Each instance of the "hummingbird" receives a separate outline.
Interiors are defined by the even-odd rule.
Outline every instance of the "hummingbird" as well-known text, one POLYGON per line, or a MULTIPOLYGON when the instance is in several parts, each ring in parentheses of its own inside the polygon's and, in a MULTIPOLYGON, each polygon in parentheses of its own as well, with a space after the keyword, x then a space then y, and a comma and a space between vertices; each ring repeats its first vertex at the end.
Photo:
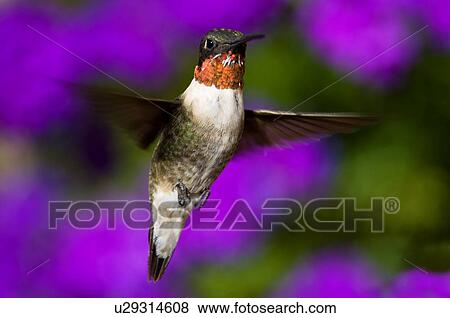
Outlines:
POLYGON ((148 279, 156 282, 162 277, 172 257, 185 222, 192 210, 202 207, 210 193, 210 188, 233 156, 259 147, 286 146, 291 142, 316 140, 337 133, 349 133, 360 127, 373 123, 376 117, 367 115, 348 113, 300 113, 281 111, 245 109, 243 93, 247 43, 265 37, 260 34, 246 35, 239 31, 221 28, 210 30, 200 41, 198 62, 195 67, 193 78, 186 90, 177 98, 172 100, 152 99, 141 96, 133 96, 96 90, 89 96, 97 112, 123 129, 134 139, 140 148, 145 149, 159 137, 150 165, 149 182, 149 199, 151 203, 152 221, 149 231, 148 279))

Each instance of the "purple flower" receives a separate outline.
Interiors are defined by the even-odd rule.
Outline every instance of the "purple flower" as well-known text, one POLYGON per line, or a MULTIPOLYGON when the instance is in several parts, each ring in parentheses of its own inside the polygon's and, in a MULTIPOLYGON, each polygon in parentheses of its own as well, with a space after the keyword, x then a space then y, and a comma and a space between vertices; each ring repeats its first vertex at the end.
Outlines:
MULTIPOLYGON (((241 204, 239 210, 252 211, 257 219, 261 214, 262 206, 267 198, 289 198, 298 199, 319 192, 324 193, 332 174, 332 166, 324 144, 318 143, 309 145, 296 145, 292 149, 259 151, 234 159, 226 168, 212 187, 210 199, 219 199, 220 203, 218 207, 219 211, 216 220, 223 221, 227 216, 234 203, 238 200, 244 200, 247 206, 241 204)), ((248 254, 264 238, 263 233, 233 230, 208 230, 202 231, 190 229, 183 231, 175 257, 197 261, 228 261, 248 254)), ((193 211, 191 219, 195 217, 197 211, 193 211)))
POLYGON ((419 270, 414 270, 414 269, 399 275, 395 280, 394 280, 389 289, 388 296, 393 297, 450 297, 450 272, 446 273, 425 273, 419 270))
POLYGON ((374 268, 362 255, 355 251, 351 250, 338 250, 327 250, 316 254, 308 259, 304 260, 295 271, 288 276, 284 283, 276 294, 277 297, 377 297, 381 295, 382 282, 377 272, 374 268))
MULTIPOLYGON (((5 297, 165 297, 186 296, 181 278, 182 273, 177 265, 182 259, 173 261, 164 278, 157 284, 148 284, 146 277, 148 249, 147 230, 130 229, 117 217, 116 229, 107 229, 107 218, 102 214, 101 223, 94 228, 82 229, 75 228, 65 219, 59 220, 56 229, 49 229, 49 214, 48 209, 49 201, 63 199, 55 189, 57 185, 38 175, 16 175, 3 179, 0 185, 0 199, 2 203, 0 217, 0 250, 2 257, 0 264, 0 296, 5 297)), ((89 217, 80 213, 79 218, 89 217)), ((113 199, 125 199, 115 195, 113 199)))
POLYGON ((399 77, 410 65, 417 53, 419 36, 413 37, 400 43, 416 30, 409 28, 397 5, 393 5, 390 1, 380 0, 359 1, 355 0, 319 0, 315 1, 308 1, 298 9, 298 28, 303 32, 314 51, 335 67, 342 72, 349 72, 358 69, 354 76, 362 80, 378 84, 388 84, 399 77))
MULTIPOLYGON (((94 6, 85 7, 73 24, 72 37, 70 47, 80 56, 109 74, 122 80, 149 86, 148 80, 153 88, 167 80, 172 71, 172 66, 167 53, 172 47, 170 42, 175 41, 171 31, 171 23, 165 19, 154 1, 138 0, 127 1, 123 0, 116 0, 112 1, 102 1, 94 6)), ((88 65, 82 65, 86 70, 91 71, 101 79, 108 80, 104 75, 92 70, 88 65)))
POLYGON ((29 133, 42 131, 49 125, 71 113, 71 105, 69 95, 57 81, 59 79, 69 78, 73 71, 73 58, 58 47, 29 28, 28 25, 49 36, 56 39, 61 39, 61 30, 49 10, 39 9, 28 7, 16 6, 7 9, 0 13, 0 39, 2 43, 0 50, 0 84, 2 88, 0 92, 0 128, 29 133))
MULTIPOLYGON (((156 284, 148 282, 147 278, 148 256, 148 228, 131 228, 124 220, 119 212, 114 216, 114 228, 109 227, 112 217, 102 210, 100 223, 94 228, 78 229, 73 227, 69 222, 62 220, 55 231, 56 248, 51 256, 52 261, 47 264, 36 278, 35 284, 39 287, 39 293, 48 293, 49 289, 57 297, 184 297, 192 294, 188 294, 184 262, 183 258, 174 258, 162 279, 156 284)), ((91 200, 148 200, 147 192, 148 180, 145 173, 132 188, 128 187, 124 190, 117 187, 108 190, 102 194, 97 193, 91 200)), ((150 225, 148 211, 133 211, 133 219, 143 221, 150 225)), ((88 200, 91 195, 87 195, 83 200, 88 200)))
POLYGON ((183 281, 179 278, 180 274, 177 270, 177 262, 182 262, 181 259, 174 259, 162 280, 156 284, 147 282, 147 262, 148 252, 147 231, 127 228, 122 222, 118 222, 115 229, 107 229, 106 220, 96 228, 83 230, 75 229, 58 230, 59 249, 53 256, 52 260, 42 270, 38 285, 44 287, 51 288, 58 297, 179 297, 186 296, 183 281), (48 282, 49 277, 53 278, 48 282))
POLYGON ((268 24, 276 18, 280 13, 285 4, 285 1, 279 0, 250 0, 246 1, 234 0, 223 2, 211 0, 165 0, 161 1, 162 11, 166 12, 169 19, 179 26, 182 31, 186 30, 197 36, 204 35, 209 29, 218 28, 230 28, 245 31, 251 31, 268 24))
POLYGON ((48 229, 48 201, 52 198, 53 187, 47 179, 39 176, 26 174, 27 175, 11 175, 1 180, 0 187, 0 199, 2 203, 0 210, 0 251, 2 258, 0 265, 0 297, 18 297, 31 296, 34 290, 33 279, 35 274, 39 275, 40 265, 48 259, 51 254, 53 238, 52 234, 48 229))

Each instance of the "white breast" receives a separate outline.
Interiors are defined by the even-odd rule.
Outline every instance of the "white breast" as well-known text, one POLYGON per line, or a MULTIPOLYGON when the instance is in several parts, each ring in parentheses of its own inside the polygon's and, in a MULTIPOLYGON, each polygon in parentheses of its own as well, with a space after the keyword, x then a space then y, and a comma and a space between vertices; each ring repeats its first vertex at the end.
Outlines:
POLYGON ((184 93, 180 96, 185 107, 192 112, 194 119, 211 124, 219 128, 230 127, 234 129, 241 123, 243 116, 243 96, 242 89, 219 89, 214 86, 208 86, 200 83, 194 79, 184 93))

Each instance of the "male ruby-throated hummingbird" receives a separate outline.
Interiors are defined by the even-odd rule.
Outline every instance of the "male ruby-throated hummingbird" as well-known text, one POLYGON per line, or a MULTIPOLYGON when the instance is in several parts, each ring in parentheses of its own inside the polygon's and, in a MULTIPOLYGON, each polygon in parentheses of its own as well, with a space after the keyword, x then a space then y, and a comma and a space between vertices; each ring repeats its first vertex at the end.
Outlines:
POLYGON ((235 154, 255 147, 282 145, 290 141, 316 139, 336 133, 348 133, 359 127, 372 123, 375 117, 354 114, 318 113, 299 113, 263 110, 244 110, 243 89, 247 42, 260 38, 264 35, 246 35, 237 31, 226 29, 214 29, 207 33, 200 42, 199 60, 194 71, 194 77, 187 89, 176 100, 162 100, 96 92, 93 101, 97 111, 123 128, 135 139, 140 147, 145 149, 160 135, 159 142, 156 147, 151 163, 149 185, 149 195, 152 206, 152 223, 149 234, 149 280, 159 281, 171 258, 179 238, 184 222, 194 208, 201 207, 207 198, 212 184, 235 154), (175 223, 179 226, 167 226, 175 223))

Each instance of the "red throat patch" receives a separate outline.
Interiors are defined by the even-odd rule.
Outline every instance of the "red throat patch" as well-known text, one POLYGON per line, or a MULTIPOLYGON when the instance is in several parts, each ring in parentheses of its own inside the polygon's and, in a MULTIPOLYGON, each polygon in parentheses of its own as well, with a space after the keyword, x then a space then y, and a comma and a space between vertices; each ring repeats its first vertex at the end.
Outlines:
POLYGON ((204 60, 201 66, 196 66, 194 73, 194 76, 197 81, 205 85, 209 86, 213 85, 220 89, 236 89, 243 88, 243 78, 245 71, 245 61, 244 57, 238 54, 233 54, 231 51, 229 52, 214 56, 210 56, 209 58, 204 60))

